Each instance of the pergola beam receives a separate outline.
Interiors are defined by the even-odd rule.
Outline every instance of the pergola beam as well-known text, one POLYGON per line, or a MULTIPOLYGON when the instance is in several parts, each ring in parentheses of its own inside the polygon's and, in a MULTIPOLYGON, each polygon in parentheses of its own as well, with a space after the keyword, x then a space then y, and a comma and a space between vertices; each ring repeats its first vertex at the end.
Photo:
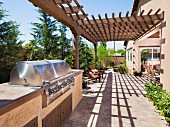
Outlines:
MULTIPOLYGON (((161 14, 149 15, 145 15, 143 16, 146 22, 147 21, 159 20, 158 17, 161 19, 163 18, 162 12, 161 14)), ((109 18, 110 23, 115 23, 115 21, 117 22, 121 22, 120 18, 115 18, 115 20, 113 20, 113 18, 109 18)), ((130 22, 136 22, 136 21, 133 16, 131 16, 128 18, 132 21, 130 22)), ((107 24, 108 23, 107 19, 102 19, 104 24, 105 22, 107 24)), ((127 20, 128 22, 127 17, 122 17, 122 18, 125 22, 127 20)), ((140 19, 137 21, 143 21, 142 17, 141 19, 140 16, 136 16, 140 19)), ((92 25, 96 23, 92 20, 90 20, 90 22, 92 25)), ((100 24, 100 20, 98 19, 96 19, 96 22, 100 24)), ((86 25, 90 24, 86 21, 84 21, 84 24, 86 25)), ((79 25, 83 25, 79 22, 78 21, 79 25)))
POLYGON ((79 14, 81 15, 76 16, 78 15, 72 15, 73 20, 84 20, 88 15, 89 14, 83 15, 85 14, 79 14))
POLYGON ((99 27, 94 16, 92 14, 93 21, 94 19, 95 24, 97 27, 100 33, 101 34, 102 34, 101 41, 102 39, 103 41, 104 37, 99 27))
POLYGON ((129 16, 129 12, 127 12, 125 17, 122 17, 122 13, 120 12, 118 17, 116 18, 114 17, 114 13, 112 13, 112 17, 110 19, 105 13, 105 17, 106 18, 102 19, 99 13, 98 17, 100 18, 96 19, 92 14, 92 18, 93 19, 89 20, 88 15, 84 12, 83 7, 83 6, 79 4, 77 0, 73 0, 74 2, 74 7, 72 3, 71 5, 72 0, 28 0, 31 2, 36 6, 40 7, 42 9, 50 15, 70 28, 74 36, 74 54, 75 60, 74 62, 75 68, 79 68, 79 44, 78 40, 79 36, 82 36, 93 43, 94 44, 95 56, 95 62, 97 58, 97 42, 106 41, 118 41, 135 40, 139 38, 145 34, 157 25, 160 24, 164 17, 164 12, 160 13, 162 14, 157 14, 159 13, 161 9, 159 9, 155 12, 156 13, 151 15, 151 14, 153 10, 151 9, 146 16, 143 11, 139 14, 139 16, 135 15, 129 16), (66 6, 62 4, 66 4, 68 6, 66 6))
POLYGON ((88 40, 93 43, 97 43, 95 39, 91 36, 77 24, 77 22, 75 21, 69 16, 56 4, 55 3, 53 0, 28 0, 31 2, 35 5, 41 8, 46 12, 52 16, 56 19, 64 24, 70 28, 73 31, 71 32, 80 33, 80 35, 84 37, 88 40))
MULTIPOLYGON (((106 12, 105 17, 107 20, 109 24, 108 23, 108 27, 109 31, 108 29, 110 35, 108 36, 110 36, 109 40, 113 39, 112 38, 111 31, 111 27, 110 23, 108 19, 107 13, 106 12)), ((104 24, 103 25, 105 28, 104 24)))
MULTIPOLYGON (((120 24, 123 26, 121 26, 117 23, 113 23, 103 24, 98 24, 99 28, 103 28, 103 26, 107 28, 108 28, 111 27, 109 28, 117 27, 125 27, 133 25, 132 24, 132 22, 127 21, 129 22, 127 22, 123 21, 123 18, 122 20, 123 22, 120 24)), ((139 23, 143 26, 143 27, 147 25, 145 24, 149 25, 152 25, 152 23, 148 22, 143 22, 145 21, 139 23)), ((82 25, 83 28, 93 28, 91 27, 92 25, 82 25)), ((133 27, 140 25, 136 22, 133 22, 134 26, 131 27, 135 28, 133 27)), ((94 25, 93 23, 93 27, 97 27, 95 23, 94 25)))
MULTIPOLYGON (((107 39, 108 39, 108 35, 106 34, 106 30, 104 26, 103 21, 100 14, 98 16, 101 22, 104 32, 102 35, 105 34, 107 39)), ((98 27, 100 30, 99 26, 98 27)))
POLYGON ((76 6, 72 6, 70 7, 65 7, 64 9, 66 13, 66 14, 70 14, 77 13, 84 7, 82 6, 78 7, 76 6))
POLYGON ((62 4, 71 3, 73 1, 71 0, 55 0, 53 1, 57 4, 62 4))
POLYGON ((98 19, 96 19, 92 14, 92 18, 90 21, 87 15, 83 10, 83 6, 79 4, 77 0, 73 0, 74 2, 74 7, 72 3, 71 5, 72 0, 28 0, 30 1, 35 5, 41 8, 45 11, 64 24, 69 27, 74 35, 78 34, 84 37, 88 40, 96 44, 101 41, 107 41, 124 40, 122 39, 131 40, 131 39, 135 40, 142 36, 143 35, 149 30, 157 25, 162 21, 164 17, 164 13, 159 14, 161 10, 162 9, 158 9, 154 14, 150 14, 154 11, 152 9, 146 14, 148 15, 142 15, 144 14, 144 10, 141 11, 138 16, 133 14, 134 15, 128 16, 130 12, 127 12, 125 17, 122 17, 122 13, 120 12, 117 18, 114 17, 114 13, 112 13, 112 17, 110 19, 105 13, 105 18, 101 18, 100 14, 98 15, 98 19), (63 4, 67 4, 67 7, 63 5, 63 4))

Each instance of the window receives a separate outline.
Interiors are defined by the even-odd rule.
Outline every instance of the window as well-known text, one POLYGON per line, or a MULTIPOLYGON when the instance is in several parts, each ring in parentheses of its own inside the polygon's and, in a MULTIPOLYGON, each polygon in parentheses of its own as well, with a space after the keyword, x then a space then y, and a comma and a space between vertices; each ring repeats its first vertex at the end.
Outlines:
POLYGON ((130 49, 130 60, 132 63, 132 49, 130 49))
POLYGON ((127 52, 127 60, 132 62, 132 58, 133 54, 132 53, 132 49, 128 49, 127 52))
POLYGON ((150 65, 154 68, 154 67, 158 68, 160 65, 160 47, 147 47, 149 48, 145 47, 147 48, 141 48, 140 52, 141 50, 141 64, 144 63, 150 65))
POLYGON ((129 50, 127 50, 127 61, 129 61, 129 50))

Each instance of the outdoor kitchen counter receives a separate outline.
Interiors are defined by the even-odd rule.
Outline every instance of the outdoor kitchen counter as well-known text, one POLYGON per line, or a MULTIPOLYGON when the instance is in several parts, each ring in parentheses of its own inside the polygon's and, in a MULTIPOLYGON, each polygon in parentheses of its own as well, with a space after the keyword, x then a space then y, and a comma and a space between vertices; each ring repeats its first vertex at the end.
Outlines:
POLYGON ((7 104, 13 101, 14 100, 19 98, 23 96, 33 92, 41 88, 42 87, 33 87, 29 86, 15 85, 9 85, 9 83, 3 83, 5 84, 0 84, 0 107, 2 107, 7 104))
MULTIPOLYGON (((8 83, 2 83, 4 84, 0 84, 0 108, 12 102, 17 99, 22 97, 26 95, 36 91, 42 88, 40 87, 31 86, 15 85, 11 85, 8 83)), ((78 70, 75 69, 71 71, 75 73, 74 74, 75 76, 83 72, 83 70, 78 70)))
POLYGON ((0 127, 30 127, 30 125, 36 125, 36 127, 49 126, 50 126, 48 121, 51 120, 59 121, 59 124, 55 123, 54 127, 61 124, 69 115, 75 108, 82 98, 82 70, 72 70, 74 78, 75 78, 74 83, 74 84, 71 88, 48 105, 47 103, 48 99, 48 96, 47 96, 44 88, 32 86, 14 85, 9 85, 8 83, 2 84, 0 84, 0 127))

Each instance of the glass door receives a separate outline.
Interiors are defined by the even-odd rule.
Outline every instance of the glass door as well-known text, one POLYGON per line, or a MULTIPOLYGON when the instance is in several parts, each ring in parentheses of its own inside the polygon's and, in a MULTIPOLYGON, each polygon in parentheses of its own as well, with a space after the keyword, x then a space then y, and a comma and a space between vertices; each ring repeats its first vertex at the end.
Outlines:
MULTIPOLYGON (((144 64, 146 64, 148 66, 152 66, 152 68, 157 69, 159 70, 160 68, 160 47, 146 47, 144 48, 140 48, 141 58, 141 65, 144 64)), ((141 69, 142 71, 142 68, 141 69)))

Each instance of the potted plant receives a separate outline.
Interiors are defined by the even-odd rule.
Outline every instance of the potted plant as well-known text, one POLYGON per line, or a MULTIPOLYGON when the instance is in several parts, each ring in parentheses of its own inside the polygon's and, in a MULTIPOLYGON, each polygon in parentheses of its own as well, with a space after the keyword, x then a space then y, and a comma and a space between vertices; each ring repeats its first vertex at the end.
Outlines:
POLYGON ((99 70, 104 70, 104 66, 100 63, 97 63, 96 69, 97 68, 99 70))
POLYGON ((82 81, 82 87, 83 89, 87 88, 87 82, 84 78, 82 81))
POLYGON ((134 75, 136 76, 140 76, 141 77, 142 76, 142 72, 140 71, 134 71, 134 75))
POLYGON ((143 65, 146 61, 147 60, 145 56, 148 52, 149 53, 150 52, 146 49, 145 49, 141 51, 141 71, 144 72, 145 71, 145 67, 144 69, 143 65))
POLYGON ((118 70, 120 74, 126 74, 128 72, 128 68, 127 68, 125 63, 120 63, 118 66, 118 70))

